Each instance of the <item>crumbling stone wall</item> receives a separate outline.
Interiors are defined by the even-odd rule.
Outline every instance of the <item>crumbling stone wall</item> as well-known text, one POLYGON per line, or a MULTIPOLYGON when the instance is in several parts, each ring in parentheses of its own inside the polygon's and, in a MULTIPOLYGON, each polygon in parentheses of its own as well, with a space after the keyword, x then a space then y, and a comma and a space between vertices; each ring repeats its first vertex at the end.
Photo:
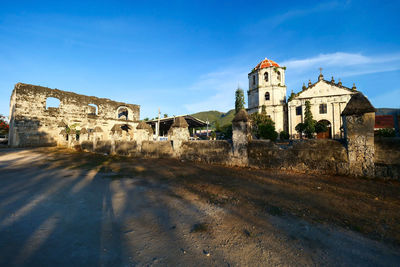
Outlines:
POLYGON ((375 147, 375 177, 389 178, 388 177, 400 180, 400 138, 376 138, 374 143, 375 147))
POLYGON ((247 113, 244 109, 241 109, 235 116, 232 122, 232 133, 233 149, 233 153, 231 159, 231 164, 239 166, 248 166, 248 156, 247 149, 249 141, 251 141, 252 137, 251 132, 251 125, 249 117, 247 113))
POLYGON ((182 143, 180 159, 183 159, 192 161, 203 162, 213 164, 221 164, 230 165, 230 160, 232 152, 232 148, 231 144, 227 141, 223 140, 200 140, 196 141, 187 141, 182 143))
MULTIPOLYGON (((107 99, 81 95, 74 93, 38 86, 28 84, 18 83, 13 90, 10 101, 10 122, 9 145, 13 147, 38 146, 51 145, 72 145, 77 142, 75 139, 76 134, 83 130, 82 141, 95 140, 107 140, 114 139, 115 132, 111 131, 115 124, 123 125, 127 125, 133 132, 138 122, 140 114, 140 106, 118 102, 107 99), (57 98, 60 102, 59 107, 55 108, 54 107, 46 108, 46 100, 50 97, 57 98), (122 109, 127 110, 127 116, 121 116, 117 113, 122 109), (97 105, 97 115, 96 108, 91 105, 97 105)), ((121 135, 121 139, 131 140, 133 135, 130 134, 121 135)))
POLYGON ((275 143, 268 140, 254 140, 248 143, 248 148, 249 166, 256 168, 265 168, 306 172, 336 174, 345 175, 349 173, 347 154, 345 146, 339 141, 328 139, 312 139, 310 140, 301 140, 291 146, 284 148, 279 147, 275 143))
POLYGON ((367 114, 358 115, 346 116, 345 120, 346 130, 346 138, 347 142, 348 154, 350 166, 350 174, 356 176, 374 177, 375 173, 374 166, 374 133, 375 113, 365 113, 367 114))
POLYGON ((188 141, 190 137, 190 134, 188 128, 188 124, 184 118, 185 117, 177 117, 174 122, 171 126, 168 132, 168 139, 171 143, 175 154, 179 155, 181 152, 181 148, 182 142, 188 141))

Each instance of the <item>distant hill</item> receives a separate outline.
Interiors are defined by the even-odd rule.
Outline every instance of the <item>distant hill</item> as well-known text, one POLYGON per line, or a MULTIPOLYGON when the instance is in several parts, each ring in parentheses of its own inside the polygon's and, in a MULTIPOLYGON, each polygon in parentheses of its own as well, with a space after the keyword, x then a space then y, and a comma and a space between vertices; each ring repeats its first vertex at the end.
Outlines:
POLYGON ((225 113, 218 111, 205 111, 192 114, 190 115, 204 121, 208 120, 210 123, 211 127, 215 127, 217 121, 221 127, 222 126, 223 126, 231 123, 233 119, 235 114, 235 110, 233 109, 225 113))

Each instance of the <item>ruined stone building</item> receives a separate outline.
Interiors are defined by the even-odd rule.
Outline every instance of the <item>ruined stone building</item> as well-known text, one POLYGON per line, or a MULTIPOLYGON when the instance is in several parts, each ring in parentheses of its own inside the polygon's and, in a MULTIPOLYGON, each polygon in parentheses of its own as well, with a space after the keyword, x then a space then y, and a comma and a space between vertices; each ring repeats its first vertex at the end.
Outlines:
POLYGON ((134 140, 137 126, 139 121, 140 113, 140 106, 136 105, 113 101, 108 99, 87 96, 65 91, 27 84, 20 83, 16 84, 11 96, 10 105, 10 120, 9 145, 13 147, 32 146, 59 145, 66 145, 77 140, 83 141, 86 140, 107 140, 111 139, 118 140, 134 140), (57 105, 50 106, 51 102, 57 102, 57 105))
POLYGON ((291 138, 300 138, 295 128, 299 123, 304 122, 305 102, 309 101, 311 105, 311 111, 315 120, 325 123, 328 129, 326 133, 322 133, 317 137, 326 138, 343 138, 343 121, 341 114, 353 94, 357 93, 355 85, 351 88, 342 85, 340 81, 336 83, 333 78, 329 81, 325 80, 321 72, 318 78, 318 81, 314 84, 309 81, 308 86, 303 85, 302 90, 296 94, 292 93, 286 102, 285 68, 273 61, 266 58, 258 64, 248 75, 249 82, 248 99, 248 113, 260 112, 265 105, 267 115, 275 122, 276 132, 284 131, 288 132, 291 138))

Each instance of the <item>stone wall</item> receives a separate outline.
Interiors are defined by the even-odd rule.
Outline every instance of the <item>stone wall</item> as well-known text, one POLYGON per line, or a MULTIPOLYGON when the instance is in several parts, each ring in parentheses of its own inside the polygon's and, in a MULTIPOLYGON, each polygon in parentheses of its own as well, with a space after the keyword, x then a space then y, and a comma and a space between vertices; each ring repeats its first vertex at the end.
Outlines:
POLYGON ((400 138, 375 138, 375 175, 376 177, 400 179, 400 138))
POLYGON ((268 140, 254 140, 248 143, 248 159, 250 167, 259 168, 266 168, 307 172, 334 174, 341 174, 345 175, 349 173, 346 149, 344 145, 338 141, 327 139, 317 139, 313 140, 303 140, 296 142, 293 146, 289 146, 284 148, 279 147, 275 143, 268 140))
POLYGON ((230 160, 232 152, 232 148, 231 144, 227 141, 223 140, 211 140, 209 141, 205 140, 200 141, 187 141, 182 143, 181 152, 180 158, 183 159, 192 161, 209 163, 214 164, 223 164, 230 165, 230 160))
POLYGON ((10 122, 9 145, 13 147, 39 146, 50 145, 71 145, 71 141, 75 143, 76 133, 84 129, 88 132, 82 137, 87 140, 94 139, 94 128, 102 130, 97 135, 96 139, 104 140, 117 139, 123 139, 128 140, 132 139, 132 134, 112 131, 114 125, 127 125, 127 131, 131 129, 135 129, 140 115, 140 107, 137 105, 128 104, 107 99, 81 95, 74 93, 33 85, 18 83, 13 90, 10 101, 10 122), (56 98, 60 102, 58 107, 46 107, 47 98, 56 98), (125 109, 128 112, 122 115, 120 111, 125 109), (66 131, 67 128, 73 131, 66 131))
POLYGON ((142 141, 141 151, 140 151, 142 156, 146 157, 155 158, 168 158, 173 156, 173 149, 170 141, 144 141, 143 143, 142 141))

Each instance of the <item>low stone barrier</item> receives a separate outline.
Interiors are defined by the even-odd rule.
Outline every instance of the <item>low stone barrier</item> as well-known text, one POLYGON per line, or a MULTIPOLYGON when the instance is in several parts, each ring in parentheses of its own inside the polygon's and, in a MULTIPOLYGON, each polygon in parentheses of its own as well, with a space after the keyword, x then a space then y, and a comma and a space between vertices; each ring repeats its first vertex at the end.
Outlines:
POLYGON ((197 141, 187 141, 182 143, 181 150, 180 158, 187 160, 201 162, 219 164, 228 164, 232 152, 232 148, 231 144, 227 141, 223 140, 209 140, 211 141, 203 140, 197 141))

